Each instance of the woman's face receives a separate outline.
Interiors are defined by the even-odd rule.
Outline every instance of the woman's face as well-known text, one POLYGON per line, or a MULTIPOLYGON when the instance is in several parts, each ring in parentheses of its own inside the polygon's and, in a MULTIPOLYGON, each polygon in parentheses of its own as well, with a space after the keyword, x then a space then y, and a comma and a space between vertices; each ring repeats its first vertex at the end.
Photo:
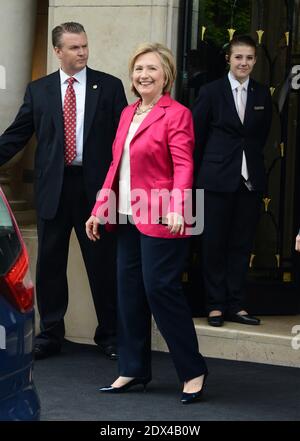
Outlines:
POLYGON ((153 100, 164 92, 163 91, 165 81, 165 77, 162 65, 159 56, 154 52, 150 52, 141 55, 136 59, 133 70, 132 77, 132 81, 135 88, 138 92, 142 98, 148 102, 153 100))
POLYGON ((229 59, 230 71, 237 80, 241 82, 245 81, 251 73, 256 62, 255 50, 253 47, 244 45, 234 45, 229 59))

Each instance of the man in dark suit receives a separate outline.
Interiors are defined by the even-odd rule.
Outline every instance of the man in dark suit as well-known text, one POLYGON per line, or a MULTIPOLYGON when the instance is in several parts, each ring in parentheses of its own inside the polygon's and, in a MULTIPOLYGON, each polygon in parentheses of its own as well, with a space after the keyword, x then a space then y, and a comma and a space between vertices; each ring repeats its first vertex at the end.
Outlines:
POLYGON ((68 303, 68 287, 66 274, 70 234, 74 227, 80 245, 87 272, 99 324, 96 330, 94 339, 104 353, 112 359, 117 359, 115 344, 116 333, 115 284, 115 245, 112 238, 103 231, 102 236, 105 240, 95 244, 90 242, 85 235, 85 222, 89 215, 94 204, 97 192, 102 185, 112 157, 111 148, 120 115, 127 102, 121 81, 110 75, 87 68, 88 54, 88 46, 87 37, 83 26, 77 23, 69 22, 53 28, 52 39, 54 50, 61 64, 60 70, 29 84, 26 91, 24 101, 13 123, 0 137, 0 165, 7 161, 23 148, 34 133, 37 139, 37 146, 35 156, 35 190, 37 214, 38 251, 36 287, 38 305, 41 321, 41 333, 36 337, 35 352, 36 358, 44 358, 60 352, 65 332, 64 317, 68 303))
POLYGON ((269 89, 253 80, 249 76, 256 61, 256 45, 252 38, 247 36, 241 36, 233 39, 229 45, 227 58, 230 68, 228 75, 201 88, 194 109, 194 118, 196 137, 196 148, 200 157, 196 163, 197 177, 196 186, 205 190, 203 247, 202 251, 204 282, 207 299, 208 321, 211 326, 222 326, 225 314, 228 320, 244 324, 258 325, 260 320, 248 314, 244 307, 244 294, 243 290, 248 267, 250 254, 260 210, 262 197, 266 182, 263 153, 263 149, 269 132, 272 115, 272 104, 269 89))

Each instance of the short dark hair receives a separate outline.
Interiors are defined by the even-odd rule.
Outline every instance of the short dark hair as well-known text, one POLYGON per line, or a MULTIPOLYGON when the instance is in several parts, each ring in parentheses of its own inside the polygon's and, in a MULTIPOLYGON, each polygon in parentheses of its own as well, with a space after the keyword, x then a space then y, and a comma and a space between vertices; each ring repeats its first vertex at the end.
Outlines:
POLYGON ((228 45, 226 49, 227 49, 227 54, 230 59, 230 57, 232 52, 232 48, 235 46, 240 45, 249 46, 253 48, 255 52, 255 56, 256 55, 257 47, 256 43, 252 37, 247 35, 237 35, 239 36, 234 36, 228 45))
POLYGON ((64 33, 75 33, 79 34, 80 33, 85 32, 84 26, 80 24, 75 22, 65 22, 55 27, 52 31, 52 41, 53 47, 61 47, 61 38, 64 33))

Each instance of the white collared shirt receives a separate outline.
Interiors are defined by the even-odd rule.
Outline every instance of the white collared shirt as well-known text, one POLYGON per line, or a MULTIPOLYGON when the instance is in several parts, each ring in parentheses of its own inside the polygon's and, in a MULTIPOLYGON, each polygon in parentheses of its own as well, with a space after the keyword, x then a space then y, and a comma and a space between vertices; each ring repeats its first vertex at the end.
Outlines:
MULTIPOLYGON (((228 78, 230 82, 231 87, 236 108, 238 114, 240 113, 239 112, 237 100, 237 90, 241 85, 241 83, 234 77, 230 71, 228 73, 228 78)), ((246 185, 249 190, 250 190, 250 183, 247 184, 249 177, 247 163, 244 149, 243 151, 241 173, 244 177, 246 179, 246 185)), ((249 75, 248 77, 242 84, 242 86, 241 99, 244 106, 244 109, 246 109, 247 98, 247 94, 249 82, 249 75)))
MULTIPOLYGON (((86 88, 86 67, 80 71, 73 76, 76 80, 73 85, 76 97, 76 158, 73 160, 72 165, 82 165, 83 149, 83 143, 84 121, 85 104, 86 88)), ((61 68, 59 71, 60 72, 61 88, 62 104, 63 104, 68 84, 67 81, 70 76, 65 73, 61 68)))
MULTIPOLYGON (((230 82, 233 95, 235 104, 237 110, 238 112, 237 99, 237 95, 235 91, 241 84, 232 74, 229 70, 228 74, 228 78, 230 82)), ((247 98, 247 93, 249 82, 249 78, 248 76, 247 80, 242 83, 243 88, 242 91, 242 100, 244 104, 245 109, 246 108, 247 98)))

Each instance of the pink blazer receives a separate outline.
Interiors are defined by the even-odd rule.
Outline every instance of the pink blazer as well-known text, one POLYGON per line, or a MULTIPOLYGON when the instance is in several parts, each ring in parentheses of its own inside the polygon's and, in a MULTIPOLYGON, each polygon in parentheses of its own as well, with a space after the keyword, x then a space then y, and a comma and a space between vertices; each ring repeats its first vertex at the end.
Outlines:
MULTIPOLYGON (((194 138, 193 122, 190 110, 171 98, 169 94, 164 94, 141 124, 130 143, 131 202, 135 224, 141 233, 151 236, 164 238, 185 237, 185 233, 183 236, 170 234, 165 226, 158 224, 158 218, 165 215, 169 212, 176 212, 184 216, 186 205, 190 203, 186 190, 192 189, 193 179, 193 160, 194 138)), ((123 109, 113 146, 113 159, 102 188, 98 195, 92 214, 99 217, 107 216, 109 209, 114 214, 117 208, 118 201, 119 171, 124 146, 128 131, 139 102, 139 100, 123 109)), ((106 230, 113 230, 113 214, 106 223, 106 230)))

